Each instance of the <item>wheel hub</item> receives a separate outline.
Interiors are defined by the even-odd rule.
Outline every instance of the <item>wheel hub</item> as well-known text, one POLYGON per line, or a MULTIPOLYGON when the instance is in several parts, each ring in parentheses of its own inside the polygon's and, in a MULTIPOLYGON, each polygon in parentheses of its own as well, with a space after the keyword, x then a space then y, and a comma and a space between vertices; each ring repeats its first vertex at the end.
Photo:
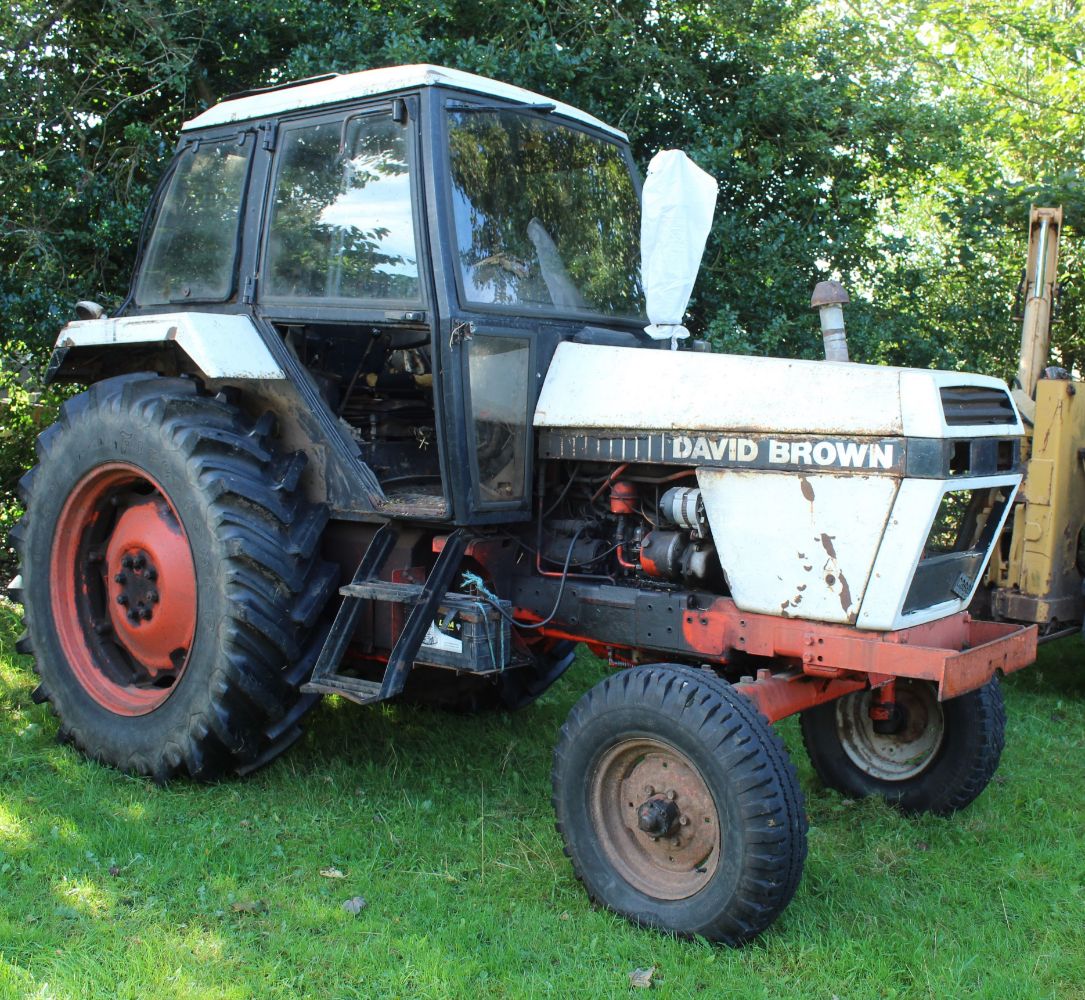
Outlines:
POLYGON ((106 567, 110 617, 117 640, 143 665, 153 679, 161 672, 175 669, 178 656, 190 646, 195 628, 195 573, 187 540, 168 505, 161 496, 152 496, 130 504, 117 519, 106 552, 106 567))
POLYGON ((718 866, 721 847, 721 826, 717 807, 705 781, 693 763, 679 750, 655 739, 645 737, 624 741, 610 748, 599 761, 592 774, 589 788, 591 816, 601 845, 609 860, 628 882, 641 891, 660 899, 681 899, 694 895, 710 881, 718 866))
POLYGON ((679 819, 679 810, 675 803, 666 799, 655 798, 644 801, 637 809, 638 830, 656 837, 669 835, 677 824, 679 819))
POLYGON ((883 721, 871 718, 872 694, 867 690, 839 699, 836 704, 837 730, 842 748, 850 760, 867 775, 885 781, 906 781, 924 772, 935 760, 944 740, 944 716, 934 686, 927 682, 902 679, 896 682, 896 702, 890 718, 883 721))

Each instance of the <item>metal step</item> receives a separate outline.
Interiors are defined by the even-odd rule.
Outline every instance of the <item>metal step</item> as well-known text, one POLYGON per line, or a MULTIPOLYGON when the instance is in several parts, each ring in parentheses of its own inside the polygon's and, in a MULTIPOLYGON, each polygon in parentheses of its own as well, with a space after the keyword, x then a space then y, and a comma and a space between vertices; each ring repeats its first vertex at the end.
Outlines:
POLYGON ((360 704, 369 704, 381 700, 381 683, 335 674, 319 680, 313 680, 301 686, 302 693, 327 694, 336 694, 360 704))
POLYGON ((341 586, 339 593, 346 597, 398 603, 417 603, 424 591, 424 584, 400 583, 378 580, 366 580, 341 586))
MULTIPOLYGON (((465 529, 459 528, 450 533, 409 613, 389 658, 381 687, 381 698, 391 698, 401 693, 425 636, 448 589, 460 567, 469 538, 465 529)), ((368 581, 356 580, 355 583, 364 585, 368 581)))
MULTIPOLYGON (((323 693, 341 693, 338 688, 328 692, 321 685, 334 684, 339 678, 336 670, 353 635, 363 604, 351 598, 347 598, 342 603, 319 655, 309 682, 301 688, 305 692, 323 693)), ((375 576, 380 570, 394 546, 398 536, 396 531, 386 524, 377 531, 360 563, 351 584, 357 585, 375 576)))

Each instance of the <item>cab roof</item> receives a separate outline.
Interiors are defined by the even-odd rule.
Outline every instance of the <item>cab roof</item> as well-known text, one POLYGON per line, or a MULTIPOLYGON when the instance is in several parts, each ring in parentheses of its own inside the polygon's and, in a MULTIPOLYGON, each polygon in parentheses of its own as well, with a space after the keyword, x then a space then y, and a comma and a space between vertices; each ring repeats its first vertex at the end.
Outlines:
POLYGON ((424 86, 443 86, 494 98, 528 104, 553 104, 555 114, 586 124, 623 140, 628 139, 625 133, 578 109, 522 88, 463 71, 425 64, 417 64, 366 70, 349 74, 337 74, 228 99, 208 109, 182 126, 183 131, 278 115, 300 109, 333 104, 354 99, 392 93, 424 86))

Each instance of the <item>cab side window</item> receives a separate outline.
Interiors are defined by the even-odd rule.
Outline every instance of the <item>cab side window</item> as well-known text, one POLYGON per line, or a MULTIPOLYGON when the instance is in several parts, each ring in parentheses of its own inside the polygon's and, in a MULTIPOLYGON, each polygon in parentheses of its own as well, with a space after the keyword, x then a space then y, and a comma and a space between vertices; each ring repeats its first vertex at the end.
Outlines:
POLYGON ((197 143, 181 152, 160 203, 135 288, 135 301, 140 306, 199 301, 225 301, 233 293, 238 245, 238 232, 252 143, 251 136, 233 137, 219 141, 197 143))
POLYGON ((421 297, 409 168, 408 131, 386 114, 367 114, 348 119, 286 129, 282 137, 267 245, 263 299, 373 300, 414 303, 421 297))

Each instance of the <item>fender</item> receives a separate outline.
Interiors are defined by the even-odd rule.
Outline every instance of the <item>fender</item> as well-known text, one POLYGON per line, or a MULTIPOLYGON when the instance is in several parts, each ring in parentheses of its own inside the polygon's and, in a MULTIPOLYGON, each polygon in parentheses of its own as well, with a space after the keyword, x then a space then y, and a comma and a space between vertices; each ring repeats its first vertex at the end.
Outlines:
POLYGON ((304 475, 307 498, 330 505, 333 516, 356 517, 374 516, 386 503, 377 479, 329 413, 321 413, 322 400, 305 373, 282 348, 275 353, 251 315, 202 312, 181 312, 74 321, 61 330, 46 375, 46 382, 93 382, 116 374, 144 370, 167 374, 198 373, 212 392, 236 380, 244 382, 244 393, 262 409, 271 410, 278 419, 284 445, 304 452, 309 460, 304 475))
POLYGON ((145 346, 160 351, 163 344, 174 344, 206 379, 236 378, 281 380, 287 377, 264 343, 251 318, 243 314, 177 312, 171 313, 73 321, 63 328, 56 343, 46 374, 46 382, 82 380, 91 371, 101 368, 103 374, 115 374, 116 367, 126 371, 133 347, 145 346))

